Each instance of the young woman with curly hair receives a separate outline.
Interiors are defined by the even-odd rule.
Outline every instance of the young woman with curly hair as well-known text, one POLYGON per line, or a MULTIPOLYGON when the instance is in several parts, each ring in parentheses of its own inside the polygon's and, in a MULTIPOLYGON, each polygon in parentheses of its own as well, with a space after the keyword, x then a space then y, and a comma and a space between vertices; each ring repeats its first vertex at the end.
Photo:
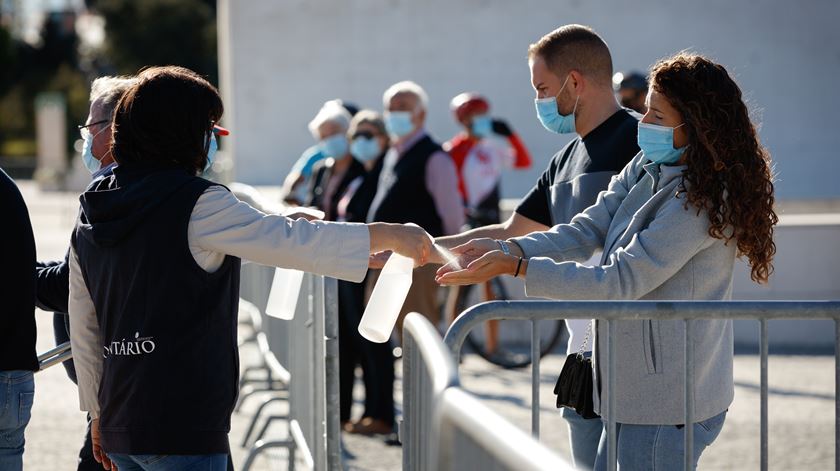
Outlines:
MULTIPOLYGON (((525 277, 527 295, 559 299, 644 300, 729 300, 736 257, 747 258, 754 282, 765 283, 771 273, 774 253, 773 228, 777 221, 773 208, 773 179, 768 152, 761 146, 739 89, 724 67, 696 54, 681 53, 657 63, 652 69, 647 112, 639 125, 638 141, 641 151, 599 196, 597 202, 565 225, 506 241, 479 239, 454 249, 464 269, 444 265, 437 278, 441 284, 478 283, 503 273, 525 277), (590 267, 577 264, 602 248, 601 265, 590 267)), ((618 421, 618 459, 621 470, 681 469, 684 457, 684 322, 654 319, 616 322, 616 410, 612 412, 618 421)), ((731 320, 696 320, 690 341, 695 360, 694 463, 719 434, 733 397, 733 337, 731 320)), ((606 360, 605 342, 597 342, 595 351, 596 411, 607 418, 607 371, 597 366, 606 360)), ((603 435, 595 469, 606 468, 605 439, 603 435)), ((609 335, 603 322, 594 324, 599 338, 609 335)))

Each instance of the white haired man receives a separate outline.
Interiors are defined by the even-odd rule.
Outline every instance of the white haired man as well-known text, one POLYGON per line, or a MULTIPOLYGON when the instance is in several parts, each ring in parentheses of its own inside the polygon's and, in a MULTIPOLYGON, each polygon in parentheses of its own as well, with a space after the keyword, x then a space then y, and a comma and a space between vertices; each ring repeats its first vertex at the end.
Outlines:
MULTIPOLYGON (((106 76, 97 78, 91 85, 89 114, 85 124, 78 127, 84 142, 82 157, 85 166, 91 173, 94 180, 110 175, 116 164, 111 154, 111 131, 112 115, 117 103, 124 92, 136 82, 136 78, 125 76, 118 77, 106 76)), ((36 303, 39 308, 54 312, 53 327, 56 344, 61 344, 69 341, 68 303, 69 293, 69 270, 66 255, 64 260, 36 263, 37 282, 36 303)), ((89 425, 84 442, 79 454, 77 471, 101 470, 102 466, 94 459, 89 425)), ((78 382, 74 364, 71 359, 63 363, 69 377, 74 383, 78 382)))
MULTIPOLYGON (((450 156, 444 152, 440 144, 430 137, 424 127, 428 103, 428 95, 418 84, 410 81, 395 83, 384 92, 383 99, 385 125, 393 144, 385 157, 376 195, 368 214, 368 222, 416 223, 434 237, 460 233, 465 220, 464 206, 458 190, 457 170, 450 156)), ((437 286, 434 281, 435 270, 433 266, 429 265, 415 270, 411 289, 398 319, 396 329, 400 337, 402 333, 402 321, 407 312, 419 312, 428 318, 435 326, 439 321, 440 314, 437 299, 437 286)))

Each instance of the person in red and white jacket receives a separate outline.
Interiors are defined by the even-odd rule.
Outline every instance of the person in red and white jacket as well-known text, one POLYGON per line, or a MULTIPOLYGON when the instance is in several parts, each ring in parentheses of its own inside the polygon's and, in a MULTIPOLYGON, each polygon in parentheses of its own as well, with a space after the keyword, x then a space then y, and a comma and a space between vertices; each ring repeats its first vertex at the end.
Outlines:
MULTIPOLYGON (((443 145, 444 149, 452 158, 457 168, 459 193, 463 197, 469 229, 500 223, 500 184, 503 171, 510 169, 529 169, 532 162, 530 154, 521 140, 503 120, 491 118, 489 114, 490 106, 487 98, 475 93, 461 93, 452 99, 450 106, 457 121, 464 130, 443 145)), ((487 330, 485 349, 491 354, 496 351, 498 340, 498 321, 489 321, 486 326, 487 330)), ((489 283, 484 283, 484 298, 489 301, 495 299, 495 295, 489 283)), ((451 301, 447 303, 448 316, 452 321, 458 314, 455 303, 451 301)), ((459 288, 453 288, 450 299, 457 299, 459 288)))
POLYGON ((503 172, 508 169, 529 169, 532 161, 529 152, 521 140, 503 120, 491 118, 489 114, 490 106, 487 98, 475 93, 461 93, 452 99, 450 106, 457 121, 463 127, 463 131, 444 144, 444 148, 452 158, 458 171, 458 189, 465 203, 469 222, 472 227, 482 226, 499 222, 500 181, 503 172))

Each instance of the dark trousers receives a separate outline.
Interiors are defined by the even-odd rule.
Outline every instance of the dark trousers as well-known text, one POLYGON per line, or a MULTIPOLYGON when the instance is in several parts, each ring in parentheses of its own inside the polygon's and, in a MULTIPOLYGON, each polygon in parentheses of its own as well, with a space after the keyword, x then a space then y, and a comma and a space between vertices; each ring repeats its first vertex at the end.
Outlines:
MULTIPOLYGON (((102 465, 96 462, 93 456, 90 423, 90 418, 88 416, 86 432, 84 439, 83 445, 79 452, 77 471, 102 471, 102 465)), ((53 320, 53 327, 55 340, 57 345, 64 343, 69 341, 69 315, 61 313, 54 313, 53 320)), ((68 376, 74 384, 78 384, 74 364, 72 360, 67 360, 62 364, 65 369, 68 376)))
POLYGON ((394 401, 393 396, 394 374, 394 359, 390 343, 373 343, 363 338, 357 330, 364 310, 364 302, 365 284, 338 281, 339 308, 340 418, 343 423, 350 420, 353 401, 352 393, 355 380, 355 367, 361 366, 363 373, 363 380, 365 392, 364 412, 363 416, 384 421, 389 424, 394 425, 394 401))

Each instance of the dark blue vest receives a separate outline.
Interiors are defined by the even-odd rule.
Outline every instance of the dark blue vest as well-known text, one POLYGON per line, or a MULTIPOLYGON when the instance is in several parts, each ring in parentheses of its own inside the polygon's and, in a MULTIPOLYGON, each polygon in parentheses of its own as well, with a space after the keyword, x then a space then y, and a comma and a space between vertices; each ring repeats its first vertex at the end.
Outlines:
POLYGON ((443 236, 443 224, 432 197, 426 186, 426 168, 428 160, 435 153, 443 149, 429 137, 425 136, 400 157, 392 168, 385 166, 382 170, 377 193, 385 192, 384 197, 378 194, 374 201, 370 221, 394 223, 415 223, 427 231, 432 237, 443 236))
POLYGON ((83 195, 83 209, 88 204, 88 214, 83 210, 72 240, 85 281, 96 309, 103 344, 104 366, 99 393, 101 412, 100 425, 103 448, 114 453, 139 454, 212 454, 229 452, 227 435, 238 389, 237 321, 240 259, 228 255, 217 272, 208 273, 195 262, 188 245, 187 228, 194 205, 201 194, 213 183, 180 170, 142 170, 117 167, 114 178, 105 179, 83 195))

